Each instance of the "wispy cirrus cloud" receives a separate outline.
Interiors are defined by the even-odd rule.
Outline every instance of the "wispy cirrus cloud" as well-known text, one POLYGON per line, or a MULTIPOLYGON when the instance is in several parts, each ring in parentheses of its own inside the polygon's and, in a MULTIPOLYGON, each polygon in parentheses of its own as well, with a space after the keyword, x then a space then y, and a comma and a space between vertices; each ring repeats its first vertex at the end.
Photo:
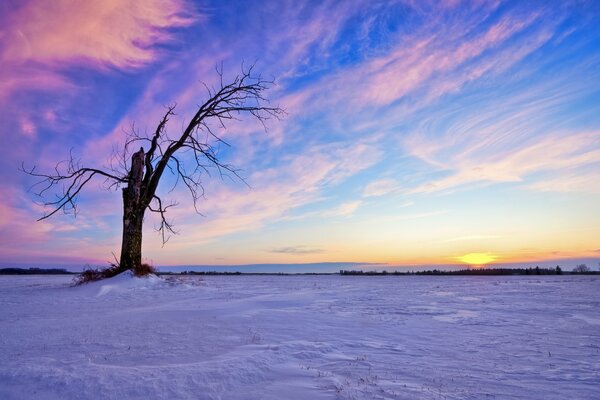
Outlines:
MULTIPOLYGON (((536 21, 536 15, 524 19, 511 16, 507 16, 493 25, 485 32, 468 41, 458 41, 455 37, 456 42, 445 40, 441 36, 419 38, 410 45, 401 47, 391 54, 368 64, 364 70, 353 71, 352 74, 357 74, 365 76, 364 87, 359 90, 360 95, 355 101, 375 106, 388 104, 401 98, 428 83, 437 74, 444 74, 462 67, 466 63, 499 46, 508 39, 536 21)), ((438 85, 436 89, 438 97, 444 93, 438 85)), ((471 76, 463 80, 476 78, 478 76, 471 76)), ((483 75, 485 69, 476 75, 483 75)), ((342 79, 351 79, 351 77, 346 77, 342 79)))
MULTIPOLYGON (((598 185, 595 181, 595 168, 600 152, 600 134, 597 130, 573 129, 568 126, 578 112, 574 110, 567 119, 561 112, 575 99, 585 94, 587 87, 574 85, 571 77, 563 76, 540 85, 529 85, 512 92, 491 98, 484 97, 479 99, 480 107, 477 113, 471 114, 457 112, 461 105, 450 108, 445 114, 439 113, 424 119, 411 134, 403 138, 403 145, 408 153, 432 166, 443 177, 438 176, 410 189, 411 193, 444 191, 474 184, 486 184, 504 182, 521 184, 532 189, 561 191, 568 188, 586 191, 598 191, 598 185)), ((583 66, 582 74, 588 73, 583 66)))
POLYGON ((502 237, 501 235, 490 235, 481 234, 477 235, 468 235, 450 238, 451 239, 446 239, 445 242, 468 242, 486 240, 498 239, 502 237))
POLYGON ((62 259, 80 263, 98 262, 114 251, 109 240, 99 237, 98 232, 109 230, 104 219, 106 214, 98 211, 102 209, 109 210, 109 207, 102 207, 103 202, 96 202, 93 208, 97 213, 85 213, 77 218, 60 216, 51 220, 35 221, 44 214, 44 207, 38 203, 33 203, 25 194, 13 187, 3 184, 0 189, 3 194, 2 203, 0 203, 0 253, 4 262, 14 262, 19 260, 23 254, 28 254, 29 258, 43 264, 55 256, 58 248, 62 259), (89 250, 83 256, 80 250, 81 246, 90 246, 89 250))
MULTIPOLYGON (((462 159, 453 159, 448 165, 448 170, 453 171, 448 177, 428 182, 411 190, 412 193, 440 191, 479 182, 487 183, 500 182, 523 182, 532 174, 539 172, 547 172, 572 169, 597 163, 600 156, 600 149, 598 145, 599 132, 586 132, 563 136, 557 135, 545 138, 527 146, 504 152, 497 152, 493 154, 485 153, 462 159)), ((539 182, 530 185, 531 188, 544 188, 549 191, 551 182, 539 182)), ((586 182, 593 181, 589 176, 580 176, 579 180, 586 182)), ((587 186, 588 190, 598 190, 597 185, 587 186)), ((577 185, 578 181, 571 181, 571 185, 577 185)))
POLYGON ((382 196, 399 191, 399 185, 397 181, 393 179, 389 178, 383 178, 369 183, 363 190, 363 197, 375 197, 382 196))
POLYGON ((192 21, 189 4, 181 0, 172 0, 162 1, 156 0, 124 2, 113 0, 102 1, 96 0, 81 2, 70 0, 59 0, 41 3, 31 1, 12 6, 5 5, 5 15, 2 22, 12 28, 5 31, 0 56, 3 63, 18 64, 33 62, 65 68, 65 62, 77 64, 88 63, 94 66, 124 68, 138 67, 152 60, 157 55, 157 49, 153 46, 170 38, 167 29, 187 25, 192 21))
POLYGON ((600 173, 597 172, 597 167, 593 167, 589 170, 584 172, 556 172, 551 176, 546 176, 526 186, 529 188, 536 191, 549 192, 557 192, 572 193, 576 192, 591 193, 600 193, 600 173))
POLYGON ((300 256, 310 254, 320 254, 325 252, 325 250, 318 248, 302 245, 297 246, 291 246, 275 248, 268 251, 272 253, 297 255, 300 256))
MULTIPOLYGON (((179 206, 169 211, 169 218, 173 219, 178 229, 186 234, 168 245, 175 247, 204 243, 232 234, 255 231, 271 223, 302 219, 316 215, 312 213, 302 213, 293 216, 293 211, 321 200, 327 190, 333 186, 341 184, 354 175, 378 162, 381 153, 375 144, 359 143, 353 146, 345 143, 338 143, 312 148, 289 159, 286 168, 277 167, 258 171, 247 177, 252 186, 250 189, 239 185, 224 185, 217 181, 207 181, 207 195, 200 205, 204 217, 190 218, 195 212, 191 204, 184 202, 179 206), (202 230, 195 229, 198 223, 202 224, 202 230), (364 160, 356 163, 357 159, 364 160)), ((318 212, 322 218, 351 216, 363 202, 360 201, 347 201, 334 208, 318 212)), ((185 192, 173 194, 185 200, 185 192)))
POLYGON ((73 145, 64 143, 72 132, 87 132, 87 136, 77 141, 77 145, 100 133, 99 126, 112 124, 110 110, 119 100, 105 86, 97 85, 98 81, 118 77, 115 71, 135 71, 159 59, 166 51, 162 46, 173 38, 173 28, 184 27, 201 17, 186 0, 158 0, 123 2, 111 0, 105 1, 96 0, 81 2, 69 0, 43 2, 29 1, 5 2, 0 5, 0 23, 4 26, 0 36, 0 105, 0 116, 5 122, 5 129, 0 130, 0 137, 10 138, 13 144, 12 151, 0 161, 3 168, 10 166, 11 170, 22 161, 43 158, 39 153, 46 150, 55 155, 73 145))
MULTIPOLYGON (((114 146, 118 147, 133 122, 139 131, 152 131, 168 104, 179 104, 168 131, 175 136, 205 93, 201 82, 216 84, 214 66, 223 61, 227 78, 239 71, 240 63, 257 60, 257 71, 278 81, 267 97, 289 111, 284 121, 270 121, 268 132, 246 120, 232 122, 227 131, 219 131, 234 147, 221 149, 224 160, 242 168, 250 187, 206 179, 206 198, 199 206, 205 217, 196 217, 184 190, 169 194, 182 204, 168 212, 181 233, 159 254, 160 238, 147 234, 145 252, 168 262, 200 262, 203 249, 229 249, 230 242, 256 244, 255 253, 268 257, 264 249, 285 250, 300 256, 303 248, 288 243, 312 243, 305 250, 337 248, 335 244, 307 240, 298 232, 314 223, 346 237, 358 226, 373 228, 369 241, 397 243, 404 229, 412 229, 409 240, 428 241, 439 227, 449 226, 461 217, 460 201, 446 205, 430 193, 460 194, 459 189, 506 183, 515 190, 562 191, 570 196, 575 190, 597 191, 598 125, 591 106, 597 99, 592 92, 599 81, 592 71, 598 60, 585 42, 594 40, 580 16, 591 9, 571 3, 551 6, 518 2, 423 1, 373 2, 360 1, 270 2, 251 8, 244 2, 173 0, 138 2, 60 0, 41 4, 30 2, 3 4, 1 20, 9 28, 0 39, 0 58, 5 68, 0 72, 0 97, 5 99, 3 137, 16 138, 10 152, 0 159, 0 169, 14 168, 22 160, 34 160, 50 169, 72 147, 91 166, 103 165, 114 146), (274 237, 274 243, 257 243, 280 228, 292 237, 274 237), (400 213, 405 205, 413 205, 410 213, 400 213)), ((118 246, 119 195, 103 203, 100 183, 86 192, 90 206, 74 226, 62 219, 40 224, 27 233, 27 224, 15 225, 19 237, 39 244, 63 236, 106 253, 118 246), (101 246, 85 240, 101 236, 101 246), (49 230, 54 225, 63 233, 49 230)), ((439 244, 449 236, 448 247, 485 241, 471 225, 463 228, 431 239, 439 244)), ((30 212, 16 202, 3 201, 0 215, 6 225, 12 213, 24 219, 30 212)), ((4 179, 17 187, 23 179, 7 174, 4 179)), ((10 247, 24 251, 5 229, 10 247)), ((358 242, 347 245, 357 252, 362 248, 358 242)), ((490 240, 499 231, 489 227, 490 240)))
POLYGON ((328 213, 325 214, 328 216, 336 216, 347 217, 351 216, 356 212, 363 202, 360 200, 356 200, 354 201, 344 202, 336 208, 332 210, 328 213))
POLYGON ((140 67, 155 59, 160 52, 156 45, 171 39, 170 29, 188 25, 199 15, 189 11, 191 6, 184 0, 158 0, 123 2, 114 0, 95 0, 82 2, 70 0, 59 0, 50 2, 23 1, 17 4, 4 3, 0 19, 5 28, 0 38, 0 60, 3 66, 0 76, 0 101, 5 101, 15 94, 25 90, 43 91, 76 89, 76 85, 65 69, 76 65, 102 69, 111 68, 127 70, 140 67))
POLYGON ((539 12, 524 13, 516 11, 507 13, 498 20, 487 21, 498 5, 491 4, 476 10, 473 15, 455 14, 445 7, 435 8, 423 16, 424 22, 420 27, 398 39, 397 45, 382 55, 367 59, 360 63, 343 68, 305 88, 295 96, 304 100, 309 109, 330 106, 334 104, 346 104, 350 110, 375 108, 385 106, 412 95, 419 95, 418 105, 422 107, 448 93, 454 92, 468 82, 478 79, 487 74, 503 72, 535 50, 552 37, 552 30, 556 23, 549 24, 540 22, 542 18, 539 12), (522 41, 513 39, 528 30, 527 36, 535 38, 522 41))

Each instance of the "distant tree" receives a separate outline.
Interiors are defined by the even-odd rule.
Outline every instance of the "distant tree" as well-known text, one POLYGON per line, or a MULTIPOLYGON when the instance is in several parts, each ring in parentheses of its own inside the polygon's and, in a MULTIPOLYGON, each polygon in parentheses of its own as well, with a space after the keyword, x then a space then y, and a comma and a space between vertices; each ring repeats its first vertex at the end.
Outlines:
POLYGON ((562 268, 561 270, 560 266, 557 265, 555 270, 558 275, 562 274, 562 268))
POLYGON ((217 150, 220 145, 228 145, 214 132, 216 127, 225 128, 228 121, 237 120, 240 115, 247 114, 264 124, 267 119, 281 115, 284 111, 278 107, 270 106, 264 92, 273 85, 273 81, 263 79, 260 75, 253 72, 253 67, 246 69, 242 68, 242 72, 229 82, 224 81, 222 68, 217 68, 219 83, 216 88, 206 86, 206 100, 200 102, 193 115, 177 134, 166 131, 169 120, 175 113, 175 105, 169 106, 151 136, 141 135, 132 129, 118 158, 119 166, 108 168, 91 168, 83 166, 71 156, 69 160, 57 164, 54 171, 50 173, 37 172, 35 168, 27 169, 22 165, 22 171, 38 179, 38 194, 42 199, 43 205, 51 209, 38 220, 49 218, 60 211, 76 214, 78 197, 84 188, 95 178, 104 179, 110 189, 122 187, 123 211, 122 242, 120 258, 113 272, 117 273, 129 269, 138 272, 142 272, 142 229, 146 211, 157 213, 161 222, 157 230, 162 234, 163 242, 166 242, 165 233, 174 233, 172 224, 167 219, 167 210, 176 203, 166 203, 158 192, 159 184, 167 171, 176 177, 175 185, 183 184, 190 193, 194 207, 204 192, 200 176, 213 168, 222 176, 229 174, 242 180, 235 168, 221 160, 217 150))
POLYGON ((589 267, 585 264, 578 264, 573 270, 574 273, 587 273, 591 271, 589 267))

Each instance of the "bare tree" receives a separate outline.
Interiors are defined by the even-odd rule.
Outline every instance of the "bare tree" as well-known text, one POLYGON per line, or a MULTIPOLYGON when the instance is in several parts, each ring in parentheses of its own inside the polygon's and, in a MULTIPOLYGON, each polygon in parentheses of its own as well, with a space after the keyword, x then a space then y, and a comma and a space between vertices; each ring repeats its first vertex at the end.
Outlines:
POLYGON ((591 272, 591 269, 585 264, 580 264, 573 268, 573 272, 576 273, 582 273, 582 274, 591 272))
POLYGON ((174 115, 175 106, 169 106, 152 135, 141 135, 133 128, 118 156, 118 165, 107 168, 89 168, 84 166, 71 155, 69 160, 58 163, 53 173, 38 173, 35 167, 28 169, 22 166, 24 172, 38 178, 36 194, 40 196, 44 205, 50 210, 38 220, 44 220, 59 212, 76 213, 78 197, 84 188, 95 178, 104 179, 108 187, 115 188, 122 187, 123 211, 122 243, 118 271, 131 269, 135 272, 140 270, 142 255, 142 229, 146 210, 157 213, 161 222, 158 229, 165 243, 168 233, 174 233, 173 227, 167 218, 167 210, 176 203, 166 203, 157 191, 160 182, 167 171, 176 177, 175 186, 182 183, 189 192, 195 207, 204 190, 200 178, 202 174, 208 173, 211 168, 216 169, 221 176, 231 175, 243 180, 236 169, 220 160, 217 150, 220 145, 230 146, 216 134, 215 129, 225 128, 228 121, 235 120, 246 114, 264 124, 271 117, 278 117, 283 113, 282 109, 270 105, 264 94, 274 83, 253 72, 253 66, 246 70, 242 66, 242 71, 229 83, 224 82, 222 68, 217 68, 219 83, 217 87, 206 87, 207 99, 197 109, 193 116, 176 136, 172 137, 167 131, 168 120, 174 115), (129 150, 141 146, 138 151, 129 150), (147 151, 142 147, 147 144, 147 151))

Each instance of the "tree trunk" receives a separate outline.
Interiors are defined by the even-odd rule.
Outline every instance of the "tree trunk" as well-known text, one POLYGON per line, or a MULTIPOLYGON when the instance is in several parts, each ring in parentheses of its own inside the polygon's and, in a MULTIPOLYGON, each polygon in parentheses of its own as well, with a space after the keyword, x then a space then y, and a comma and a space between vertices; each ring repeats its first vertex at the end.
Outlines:
POLYGON ((123 222, 122 243, 120 261, 120 271, 130 269, 135 272, 141 267, 142 245, 142 234, 143 220, 146 206, 143 202, 141 194, 141 188, 143 176, 144 158, 144 153, 143 148, 138 152, 134 153, 132 157, 132 163, 128 181, 128 186, 123 189, 123 222))
POLYGON ((143 212, 141 213, 136 209, 128 205, 125 199, 126 197, 124 189, 124 210, 123 223, 122 244, 120 260, 120 270, 125 270, 130 269, 135 272, 141 266, 142 243, 143 212))

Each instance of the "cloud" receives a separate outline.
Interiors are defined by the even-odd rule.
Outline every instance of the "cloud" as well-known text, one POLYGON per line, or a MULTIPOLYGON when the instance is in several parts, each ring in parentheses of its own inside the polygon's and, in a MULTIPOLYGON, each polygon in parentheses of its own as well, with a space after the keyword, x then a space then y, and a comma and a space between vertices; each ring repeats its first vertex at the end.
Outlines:
POLYGON ((362 9, 358 3, 350 1, 344 2, 324 1, 317 5, 313 4, 309 6, 300 2, 289 3, 283 8, 273 12, 276 16, 276 21, 267 28, 268 32, 266 46, 269 53, 278 55, 277 65, 283 70, 278 79, 283 80, 289 79, 312 72, 310 71, 318 68, 331 56, 331 48, 335 45, 339 34, 344 25, 348 20, 362 9))
POLYGON ((36 221, 43 213, 43 207, 33 202, 23 193, 13 187, 2 185, 1 189, 3 196, 0 206, 0 254, 5 262, 11 262, 23 259, 23 254, 27 254, 28 260, 43 263, 58 254, 62 260, 70 260, 76 262, 97 262, 108 256, 113 248, 110 240, 102 239, 101 231, 108 230, 101 215, 85 213, 76 219, 59 215, 51 220, 36 221), (81 247, 87 248, 85 256, 81 256, 81 247))
POLYGON ((37 129, 35 125, 30 119, 23 117, 20 122, 20 129, 22 134, 27 137, 32 138, 36 136, 37 129))
POLYGON ((393 179, 386 178, 371 182, 364 188, 363 193, 363 197, 377 197, 386 195, 398 191, 399 187, 398 183, 393 179))
POLYGON ((571 109, 573 104, 588 95, 592 87, 583 83, 577 76, 598 77, 590 72, 588 64, 584 62, 569 65, 569 70, 542 80, 527 74, 519 76, 504 90, 497 90, 492 94, 481 90, 467 102, 479 104, 475 111, 462 101, 447 103, 442 107, 429 107, 422 117, 401 140, 404 150, 413 157, 425 162, 431 169, 431 174, 407 191, 415 193, 447 191, 462 187, 503 182, 517 184, 534 190, 553 191, 598 191, 599 183, 594 183, 600 151, 600 131, 573 126, 573 121, 590 118, 585 108, 571 109))
MULTIPOLYGON (((2 157, 0 167, 13 171, 23 160, 46 159, 46 155, 65 157, 66 149, 84 145, 90 139, 102 135, 105 126, 111 126, 115 113, 126 113, 123 94, 135 77, 120 82, 122 87, 111 87, 112 79, 120 79, 113 70, 133 71, 156 60, 167 51, 163 45, 173 37, 173 28, 185 26, 200 18, 186 0, 164 0, 132 1, 98 0, 84 1, 62 0, 43 2, 27 1, 0 3, 0 22, 4 28, 0 34, 0 102, 1 106, 0 117, 4 122, 0 136, 11 140, 13 145, 10 153, 2 157), (74 141, 73 135, 81 135, 74 141)), ((98 151, 87 153, 87 160, 98 151)), ((10 180, 19 180, 13 175, 10 180)))
POLYGON ((155 44, 169 39, 168 28, 188 25, 192 20, 186 4, 180 0, 152 0, 124 2, 117 0, 92 0, 83 2, 74 0, 57 0, 50 2, 41 2, 30 1, 15 7, 3 18, 3 22, 11 27, 4 38, 4 45, 0 52, 3 63, 16 63, 33 62, 64 67, 64 63, 89 63, 99 66, 109 66, 126 69, 142 65, 152 60, 156 54, 155 44))
POLYGON ((299 246, 293 246, 277 248, 269 250, 269 252, 274 253, 281 254, 302 255, 313 254, 317 254, 324 253, 325 250, 317 248, 306 246, 301 245, 299 246))
POLYGON ((359 200, 353 201, 346 202, 340 205, 336 208, 332 210, 323 213, 323 216, 330 216, 349 217, 353 215, 363 202, 359 200))
POLYGON ((348 110, 366 110, 388 105, 411 96, 416 97, 419 108, 447 94, 454 92, 466 83, 480 78, 489 73, 499 73, 505 71, 549 40, 552 36, 551 31, 555 23, 540 25, 541 13, 532 13, 507 12, 499 19, 490 24, 487 19, 497 6, 491 5, 467 16, 442 7, 437 12, 424 14, 424 23, 412 32, 399 37, 390 51, 338 71, 302 89, 296 96, 304 99, 306 108, 313 109, 345 104, 348 110), (533 40, 523 42, 515 39, 527 29, 533 29, 533 40))
MULTIPOLYGON (((524 182, 527 178, 536 173, 575 169, 597 163, 600 158, 599 131, 573 133, 565 136, 557 134, 535 139, 516 148, 509 148, 503 151, 470 153, 468 148, 462 151, 470 154, 466 156, 462 155, 451 156, 446 165, 449 170, 453 171, 449 176, 422 184, 410 190, 411 193, 442 191, 469 184, 481 182, 485 183, 504 182, 524 182)), ((563 178, 553 178, 549 181, 536 182, 529 185, 532 189, 557 190, 568 187, 579 186, 583 183, 592 182, 592 178, 586 174, 569 183, 565 183, 563 178)), ((594 184, 587 189, 598 190, 598 185, 594 184)), ((478 146, 481 144, 473 142, 471 146, 478 146)))
MULTIPOLYGON (((441 74, 455 70, 461 65, 496 47, 534 22, 535 16, 518 19, 509 14, 478 34, 466 45, 459 44, 481 21, 482 15, 462 25, 452 24, 452 31, 437 33, 432 37, 430 28, 440 21, 433 19, 416 33, 401 41, 387 54, 368 59, 354 67, 344 68, 328 76, 326 85, 319 81, 301 91, 281 90, 283 104, 292 107, 292 116, 285 122, 289 126, 311 114, 314 110, 306 104, 323 95, 330 95, 332 102, 347 98, 364 108, 391 102, 422 86, 426 86, 441 74), (367 86, 357 88, 350 80, 367 86), (348 91, 359 94, 350 96, 348 91)), ((209 189, 210 196, 203 209, 210 218, 202 222, 207 228, 195 236, 201 241, 240 231, 250 231, 278 218, 290 218, 290 211, 320 199, 325 187, 334 185, 380 161, 384 153, 372 143, 383 138, 372 133, 365 133, 366 139, 336 146, 307 143, 302 153, 278 157, 278 169, 264 169, 248 177, 254 189, 240 201, 232 200, 232 190, 209 189)), ((329 5, 310 11, 310 24, 304 24, 301 15, 307 11, 293 8, 284 16, 290 32, 300 33, 301 39, 291 48, 283 49, 281 44, 290 42, 289 38, 270 37, 266 44, 279 58, 278 68, 289 65, 296 69, 283 79, 288 80, 299 73, 303 58, 317 46, 325 53, 335 44, 339 31, 350 17, 356 13, 356 8, 348 6, 333 14, 329 5), (334 23, 326 23, 325 15, 336 15, 334 23), (318 42, 326 31, 328 40, 318 42)), ((159 114, 160 105, 156 103, 156 97, 167 78, 160 74, 150 84, 135 109, 145 116, 159 114)), ((365 189, 364 196, 376 197, 399 190, 392 180, 371 183, 365 189)), ((350 216, 361 206, 361 201, 347 201, 334 209, 320 212, 325 216, 350 216)), ((244 164, 254 162, 258 156, 257 148, 262 142, 250 142, 237 136, 235 141, 244 140, 244 164)), ((197 90, 186 86, 176 97, 183 106, 191 103, 197 90)), ((189 69, 193 76, 205 79, 212 54, 208 54, 200 68, 189 69)), ((122 134, 117 127, 113 135, 102 137, 103 147, 110 147, 122 134)), ((284 129, 280 129, 279 145, 291 142, 284 129)), ((88 148, 98 149, 97 141, 89 143, 88 148)), ((303 135, 310 138, 311 132, 304 130, 303 135)), ((248 126, 241 123, 242 132, 248 126)), ((177 71, 180 66, 174 65, 173 70, 177 71)))
MULTIPOLYGON (((244 121, 234 121, 224 136, 228 140, 233 136, 234 147, 230 156, 236 165, 244 166, 249 165, 252 171, 246 177, 253 189, 246 191, 226 185, 207 185, 207 200, 201 203, 202 212, 208 217, 200 219, 204 229, 199 231, 193 226, 199 222, 188 216, 195 213, 186 203, 185 193, 173 192, 173 198, 181 198, 182 206, 170 213, 178 227, 187 233, 192 231, 189 236, 176 238, 181 245, 208 241, 231 233, 252 231, 285 216, 295 209, 320 199, 326 187, 338 185, 349 177, 378 162, 382 154, 372 139, 344 141, 322 144, 318 140, 295 148, 293 153, 266 152, 272 145, 269 141, 272 135, 254 135, 262 130, 244 121), (256 164, 270 166, 258 168, 256 164)), ((129 129, 129 121, 138 121, 137 126, 150 129, 164 111, 163 99, 180 104, 177 115, 169 127, 175 131, 198 99, 200 93, 204 93, 199 79, 210 85, 214 75, 214 59, 231 57, 228 52, 210 50, 194 60, 174 60, 161 68, 161 72, 154 75, 137 101, 108 134, 92 138, 84 144, 82 154, 86 154, 85 162, 97 166, 123 138, 123 131, 129 129), (185 81, 179 78, 186 75, 185 81)), ((352 205, 345 205, 336 212, 341 215, 350 215, 352 205)), ((318 43, 319 32, 312 34, 313 42, 318 43)), ((239 60, 235 60, 235 67, 239 69, 239 60)), ((125 66, 136 66, 125 61, 125 66)), ((235 46, 242 46, 236 39, 235 46)), ((277 123, 269 123, 269 129, 277 123)), ((305 132, 309 137, 312 132, 305 132)))
POLYGON ((153 0, 135 1, 101 0, 80 1, 74 0, 57 0, 48 2, 28 1, 21 2, 17 5, 5 5, 0 21, 4 27, 0 50, 0 61, 3 65, 0 75, 0 101, 5 102, 14 95, 29 90, 44 91, 77 89, 67 69, 72 66, 86 66, 98 69, 116 68, 123 70, 130 70, 148 64, 161 54, 156 45, 168 41, 171 37, 171 29, 188 25, 199 17, 189 12, 191 8, 186 0, 153 0))
POLYGON ((467 241, 471 242, 472 241, 481 240, 498 239, 503 237, 504 236, 496 235, 468 235, 464 236, 456 237, 445 240, 443 241, 446 242, 456 242, 467 241))
POLYGON ((415 219, 428 218, 441 215, 447 213, 447 211, 445 210, 437 210, 439 211, 434 211, 418 213, 407 214, 399 215, 392 217, 391 218, 391 219, 396 220, 411 220, 415 219))
POLYGON ((0 103, 6 103, 16 93, 25 91, 38 90, 52 91, 60 89, 69 91, 73 90, 77 87, 64 76, 57 72, 52 71, 46 68, 41 68, 36 66, 24 65, 17 65, 6 62, 0 74, 0 103))
MULTIPOLYGON (((342 142, 306 148, 304 153, 297 154, 285 160, 279 160, 285 168, 278 166, 257 171, 247 177, 252 189, 242 188, 236 185, 228 186, 218 182, 208 182, 206 199, 199 206, 206 217, 202 219, 202 230, 195 229, 197 222, 188 216, 195 214, 193 208, 188 203, 177 207, 170 213, 176 225, 185 235, 170 243, 170 246, 186 246, 192 243, 203 243, 232 233, 255 231, 266 224, 284 220, 288 221, 309 217, 313 213, 304 213, 294 217, 293 212, 301 207, 314 203, 322 198, 325 191, 341 183, 379 161, 381 154, 377 146, 369 142, 347 143, 342 142)), ((350 216, 361 205, 361 201, 346 202, 331 210, 319 211, 321 217, 339 217, 350 216)), ((182 196, 185 194, 176 192, 172 196, 182 196)))
POLYGON ((575 192, 592 193, 600 193, 600 174, 595 170, 587 170, 589 171, 571 172, 558 172, 553 174, 553 176, 546 176, 543 178, 526 186, 532 190, 546 192, 558 192, 571 193, 575 192))
MULTIPOLYGON (((211 8, 211 15, 189 30, 174 30, 190 24, 189 3, 182 0, 152 0, 141 2, 58 0, 54 2, 21 2, 19 6, 3 6, 1 20, 6 27, 0 48, 0 101, 17 98, 4 113, 10 117, 2 135, 22 134, 3 162, 32 158, 51 167, 57 153, 73 145, 91 167, 102 163, 134 120, 140 131, 152 131, 168 103, 180 104, 169 128, 174 136, 201 96, 201 82, 214 83, 214 63, 224 60, 227 72, 238 72, 240 60, 259 57, 259 71, 278 78, 278 85, 267 96, 289 110, 285 121, 269 123, 269 133, 246 120, 232 122, 224 136, 234 147, 222 151, 226 161, 246 169, 243 173, 252 188, 206 180, 207 199, 199 205, 206 217, 196 217, 183 190, 171 193, 182 205, 168 211, 182 234, 169 243, 168 257, 197 252, 198 244, 214 241, 238 233, 252 235, 271 223, 277 226, 310 217, 338 219, 354 215, 364 204, 389 206, 387 195, 440 192, 506 181, 527 190, 597 191, 598 130, 578 111, 568 116, 561 112, 569 103, 575 110, 586 89, 570 84, 583 76, 591 88, 595 76, 579 64, 594 64, 589 57, 553 47, 569 17, 549 8, 496 2, 346 2, 326 1, 319 4, 274 2, 250 9, 242 2, 211 8), (547 82, 545 87, 531 79, 536 77, 547 82), (171 38, 183 39, 169 47, 171 38), (55 18, 57 11, 69 18, 55 18)), ((64 234, 72 229, 72 238, 96 225, 104 232, 103 217, 120 214, 114 203, 83 212, 76 229, 61 221, 37 225, 31 232, 50 241, 57 236, 46 227, 55 226, 64 234)), ((4 204, 0 217, 27 216, 16 204, 4 204)), ((427 218, 444 212, 438 211, 391 216, 397 219, 427 218)), ((156 236, 148 235, 147 249, 153 247, 156 236)), ((17 229, 25 235, 28 229, 25 223, 17 229)), ((95 200, 98 189, 86 192, 95 200)), ((300 249, 301 245, 274 249, 300 249)), ((4 180, 20 180, 11 175, 4 180)))

